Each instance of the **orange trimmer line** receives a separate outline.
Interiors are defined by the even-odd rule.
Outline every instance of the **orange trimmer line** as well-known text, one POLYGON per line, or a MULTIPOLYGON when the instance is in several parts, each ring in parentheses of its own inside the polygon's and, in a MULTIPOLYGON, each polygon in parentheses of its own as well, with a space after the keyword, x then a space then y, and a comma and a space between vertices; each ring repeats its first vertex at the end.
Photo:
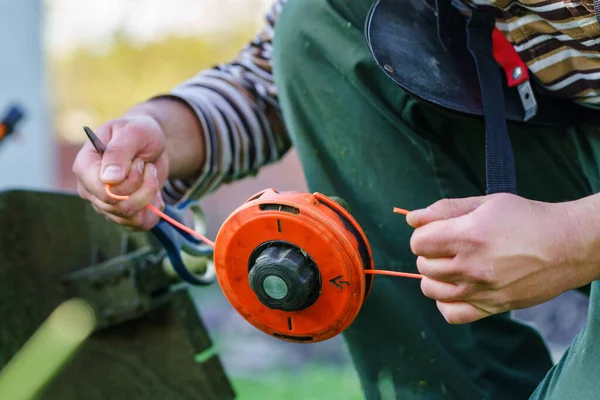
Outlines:
POLYGON ((394 207, 393 210, 393 212, 399 214, 407 215, 411 212, 410 211, 396 207, 394 207))
MULTIPOLYGON (((178 228, 196 237, 214 248, 215 247, 215 243, 199 233, 189 228, 170 217, 152 205, 152 204, 146 205, 151 211, 178 228)), ((419 274, 409 273, 396 271, 378 270, 365 270, 364 274, 373 274, 393 276, 416 279, 421 279, 423 276, 419 274)), ((116 195, 110 191, 110 185, 108 183, 104 188, 108 196, 117 200, 127 200, 129 196, 116 195)), ((398 208, 394 208, 394 212, 406 215, 409 211, 398 208)))
MULTIPOLYGON (((151 204, 146 205, 151 211, 167 221, 176 227, 194 236, 214 248, 215 247, 215 243, 199 233, 195 231, 180 223, 166 214, 161 211, 151 204)), ((130 196, 124 196, 113 194, 110 190, 110 185, 106 184, 105 190, 108 196, 114 199, 119 200, 127 200, 130 196)))
POLYGON ((373 275, 377 274, 382 275, 395 276, 407 278, 419 279, 423 278, 423 275, 411 273, 395 271, 379 270, 365 270, 364 272, 367 274, 373 274, 373 275))

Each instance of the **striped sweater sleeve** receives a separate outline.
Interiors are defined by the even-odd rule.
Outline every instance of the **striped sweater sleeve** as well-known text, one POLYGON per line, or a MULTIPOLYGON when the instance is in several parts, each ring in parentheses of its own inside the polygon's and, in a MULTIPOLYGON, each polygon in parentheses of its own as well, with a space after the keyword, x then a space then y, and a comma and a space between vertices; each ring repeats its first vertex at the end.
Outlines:
POLYGON ((163 195, 166 203, 174 203, 188 199, 198 199, 215 190, 222 184, 241 179, 248 176, 256 175, 260 168, 281 159, 292 146, 284 126, 278 105, 277 92, 272 75, 272 44, 277 17, 285 4, 285 0, 276 0, 266 17, 266 24, 253 40, 245 46, 232 61, 200 72, 193 77, 177 86, 168 94, 182 100, 194 110, 201 125, 206 152, 206 160, 200 175, 188 180, 169 179, 163 189, 163 195))

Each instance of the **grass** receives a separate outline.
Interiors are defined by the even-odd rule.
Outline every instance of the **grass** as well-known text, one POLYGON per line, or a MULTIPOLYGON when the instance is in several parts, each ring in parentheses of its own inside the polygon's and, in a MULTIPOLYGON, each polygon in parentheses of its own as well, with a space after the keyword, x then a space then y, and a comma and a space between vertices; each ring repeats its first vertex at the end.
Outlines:
POLYGON ((261 379, 257 380, 250 377, 230 377, 240 400, 329 400, 333 399, 340 400, 364 400, 356 373, 352 368, 336 368, 319 365, 314 365, 297 372, 291 371, 274 372, 267 375, 261 374, 261 379))

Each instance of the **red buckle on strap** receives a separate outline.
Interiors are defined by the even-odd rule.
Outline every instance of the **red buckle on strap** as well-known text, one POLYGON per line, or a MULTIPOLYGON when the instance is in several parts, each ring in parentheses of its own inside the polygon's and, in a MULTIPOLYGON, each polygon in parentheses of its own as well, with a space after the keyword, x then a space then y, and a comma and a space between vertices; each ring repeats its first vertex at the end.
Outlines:
POLYGON ((512 45, 496 27, 492 32, 492 51, 495 61, 504 69, 509 87, 517 87, 524 111, 524 120, 527 121, 534 117, 537 112, 537 102, 529 80, 530 76, 527 67, 512 45))
POLYGON ((505 71, 509 87, 516 87, 529 79, 529 73, 526 66, 512 45, 496 27, 492 32, 493 56, 496 61, 505 71))

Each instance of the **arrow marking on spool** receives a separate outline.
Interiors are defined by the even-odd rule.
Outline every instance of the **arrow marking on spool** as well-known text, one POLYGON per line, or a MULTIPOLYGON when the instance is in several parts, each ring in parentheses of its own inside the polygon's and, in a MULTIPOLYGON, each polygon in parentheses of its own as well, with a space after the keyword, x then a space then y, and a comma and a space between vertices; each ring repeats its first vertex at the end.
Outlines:
POLYGON ((340 289, 343 290, 343 286, 341 285, 349 285, 349 282, 341 280, 342 278, 342 276, 338 276, 330 280, 331 284, 332 283, 340 289))

